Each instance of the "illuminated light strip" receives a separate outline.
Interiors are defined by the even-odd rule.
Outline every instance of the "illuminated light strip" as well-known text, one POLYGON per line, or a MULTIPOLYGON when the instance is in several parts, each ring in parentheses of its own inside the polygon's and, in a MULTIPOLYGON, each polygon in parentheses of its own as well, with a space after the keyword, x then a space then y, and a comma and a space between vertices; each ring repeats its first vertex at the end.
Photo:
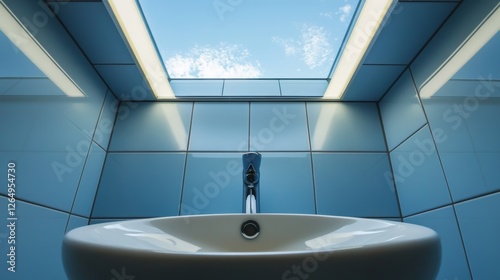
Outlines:
POLYGON ((135 0, 106 0, 105 2, 108 9, 115 18, 117 23, 121 29, 126 40, 132 52, 152 91, 157 99, 174 99, 175 95, 169 82, 167 74, 158 55, 154 44, 150 36, 147 26, 146 26, 141 12, 135 0))
POLYGON ((24 53, 28 59, 42 71, 58 88, 68 96, 73 97, 86 97, 83 92, 69 76, 32 36, 16 18, 12 12, 6 7, 4 3, 0 2, 0 29, 20 51, 24 53))
POLYGON ((392 0, 366 0, 358 17, 344 49, 323 97, 323 99, 330 99, 337 100, 341 99, 347 88, 373 39, 387 14, 395 2, 392 0))
POLYGON ((491 40, 500 30, 500 12, 499 5, 496 6, 495 11, 490 14, 488 18, 483 21, 479 26, 457 49, 429 79, 420 90, 420 97, 426 99, 431 97, 446 83, 478 52, 482 49, 485 44, 491 40))

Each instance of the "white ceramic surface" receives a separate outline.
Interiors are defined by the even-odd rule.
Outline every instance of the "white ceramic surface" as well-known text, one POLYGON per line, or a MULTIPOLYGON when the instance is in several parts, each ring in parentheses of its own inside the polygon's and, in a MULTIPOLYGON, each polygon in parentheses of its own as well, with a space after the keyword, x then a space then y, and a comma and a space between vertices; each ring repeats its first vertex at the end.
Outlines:
POLYGON ((440 264, 440 243, 438 235, 430 229, 417 225, 381 220, 315 215, 273 214, 223 214, 217 215, 183 216, 124 221, 92 225, 74 229, 66 234, 63 244, 63 263, 69 279, 167 279, 250 279, 254 280, 281 279, 295 280, 302 279, 361 279, 430 280, 435 278, 440 264), (241 234, 241 225, 248 220, 254 220, 260 225, 260 234, 254 240, 246 240, 241 234))

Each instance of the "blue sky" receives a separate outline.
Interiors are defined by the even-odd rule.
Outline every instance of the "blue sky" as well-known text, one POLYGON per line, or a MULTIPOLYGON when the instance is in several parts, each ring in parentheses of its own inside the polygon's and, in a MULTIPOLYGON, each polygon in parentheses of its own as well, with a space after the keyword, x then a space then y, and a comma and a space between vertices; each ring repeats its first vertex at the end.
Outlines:
POLYGON ((171 78, 326 78, 330 70, 356 8, 360 0, 184 0, 138 0, 158 48, 171 78))

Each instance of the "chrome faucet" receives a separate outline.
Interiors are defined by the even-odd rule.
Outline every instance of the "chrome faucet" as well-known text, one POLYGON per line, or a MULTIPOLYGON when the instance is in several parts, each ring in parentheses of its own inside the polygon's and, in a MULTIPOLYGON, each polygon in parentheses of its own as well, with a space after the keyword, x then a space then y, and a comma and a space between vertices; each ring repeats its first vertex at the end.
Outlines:
POLYGON ((256 152, 250 152, 244 154, 242 158, 243 160, 243 181, 244 183, 243 212, 248 214, 260 212, 259 187, 259 181, 260 173, 259 171, 261 159, 261 155, 256 152))

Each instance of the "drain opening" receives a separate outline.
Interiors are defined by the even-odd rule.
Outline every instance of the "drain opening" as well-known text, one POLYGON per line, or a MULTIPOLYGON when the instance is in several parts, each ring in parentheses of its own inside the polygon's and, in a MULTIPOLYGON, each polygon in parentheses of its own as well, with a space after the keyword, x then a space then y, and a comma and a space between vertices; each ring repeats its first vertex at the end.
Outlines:
POLYGON ((249 239, 254 239, 259 235, 260 229, 260 228, 257 222, 253 220, 248 220, 244 222, 241 227, 241 233, 244 238, 249 239))

